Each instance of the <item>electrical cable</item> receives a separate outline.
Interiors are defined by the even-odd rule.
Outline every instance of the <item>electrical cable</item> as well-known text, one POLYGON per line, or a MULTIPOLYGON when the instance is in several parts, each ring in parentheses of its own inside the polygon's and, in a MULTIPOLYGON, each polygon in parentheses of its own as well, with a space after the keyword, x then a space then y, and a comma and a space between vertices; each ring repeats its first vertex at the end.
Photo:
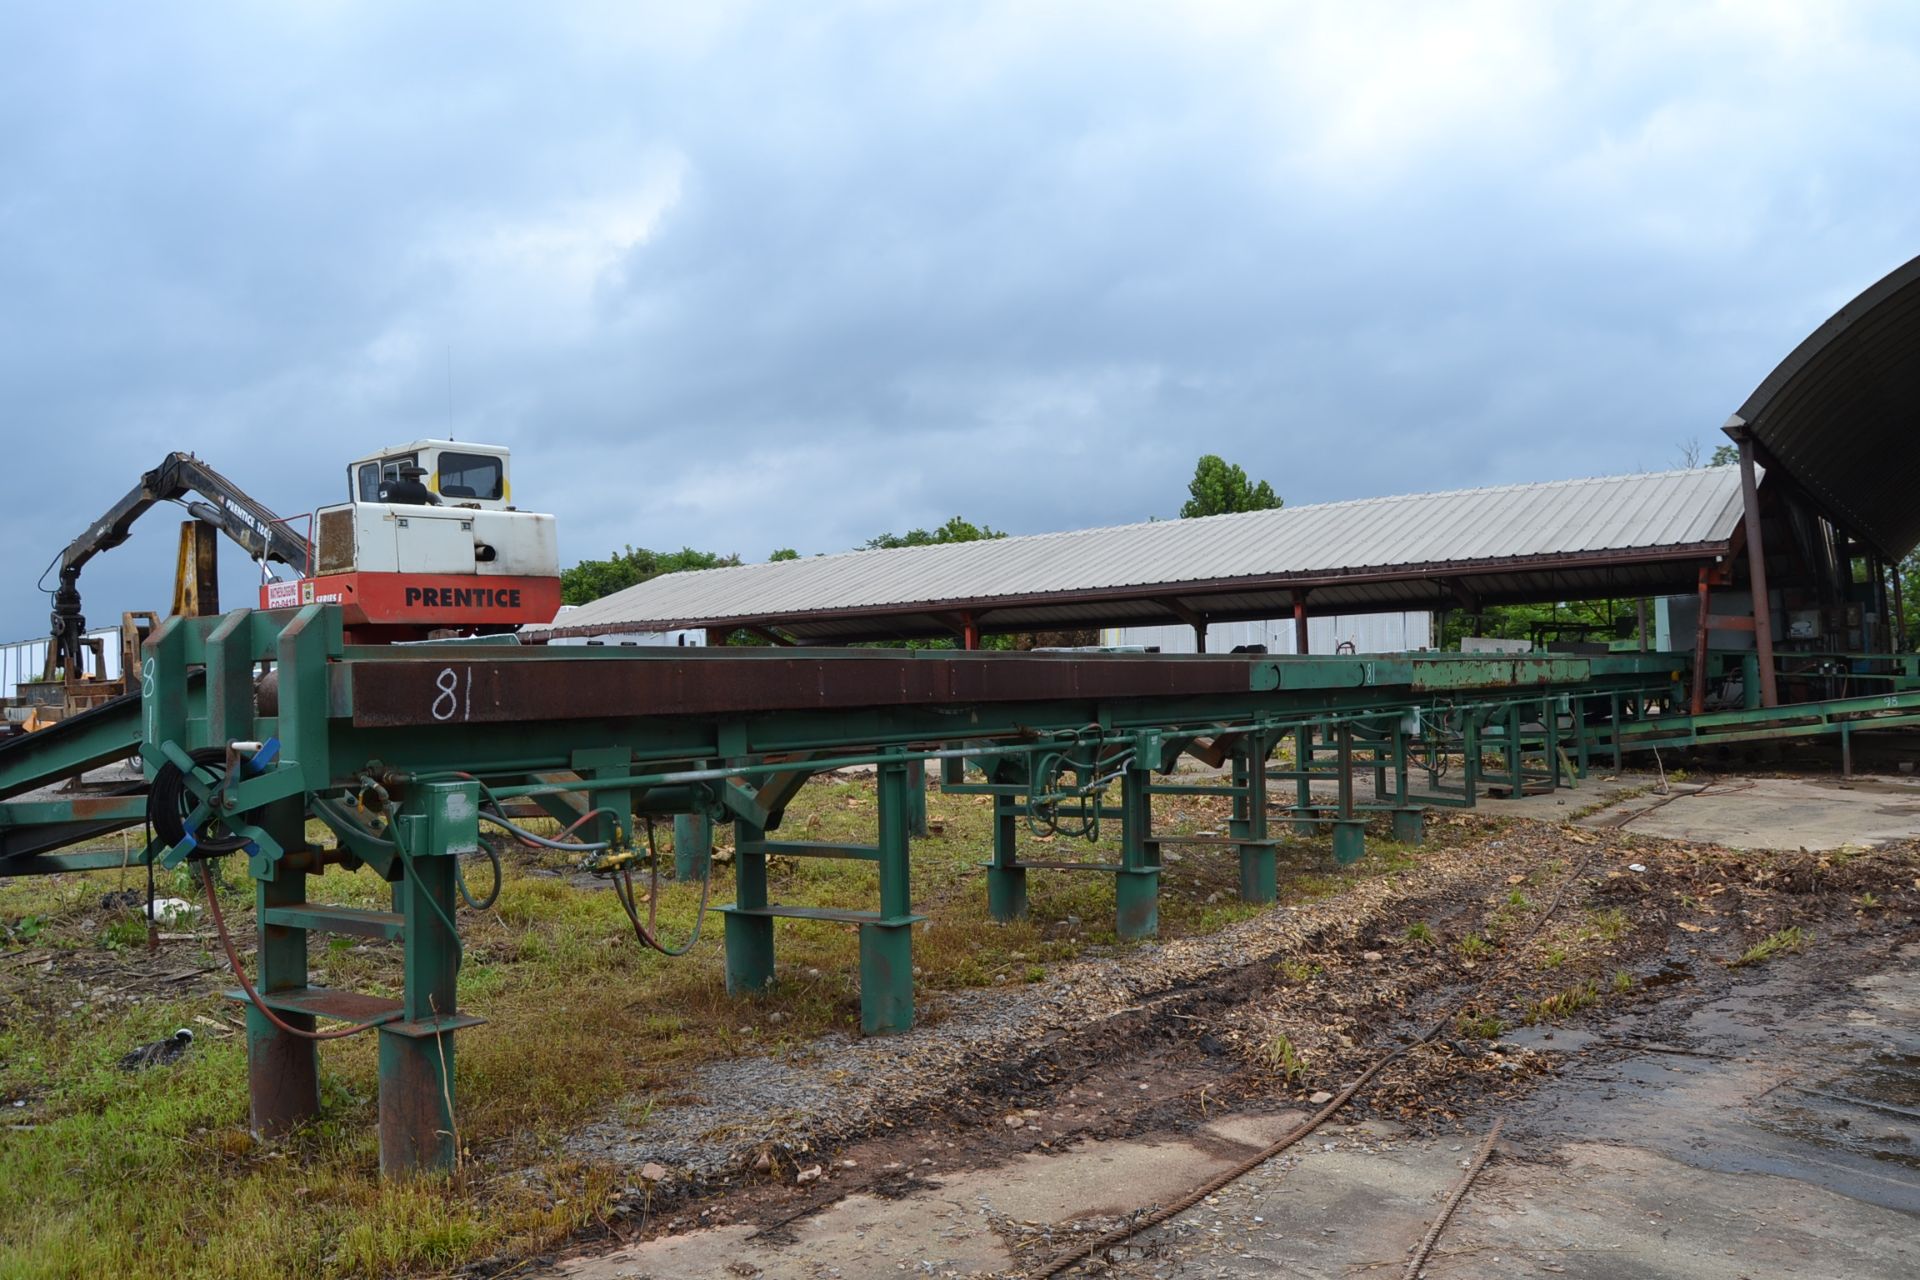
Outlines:
POLYGON ((455 870, 456 886, 462 898, 471 910, 482 911, 491 908, 499 899, 503 886, 503 867, 498 851, 490 844, 483 840, 480 844, 492 867, 494 878, 491 890, 483 900, 476 900, 469 889, 459 859, 455 858, 455 870))
MULTIPOLYGON (((543 848, 584 851, 602 851, 612 847, 612 841, 585 842, 556 839, 540 835, 522 827, 489 810, 483 809, 479 811, 479 817, 512 833, 521 840, 543 848)), ((600 813, 606 813, 617 818, 612 810, 603 806, 590 811, 563 830, 562 836, 576 829, 588 819, 600 813)))
POLYGON ((309 1031, 291 1025, 265 1004, 246 974, 244 967, 234 946, 220 907, 209 861, 202 859, 199 863, 201 880, 206 893, 210 913, 232 972, 250 1005, 278 1030, 304 1040, 319 1041, 343 1039, 372 1029, 377 1024, 365 1023, 330 1031, 309 1031))
POLYGON ((630 865, 623 865, 613 887, 634 928, 637 938, 642 944, 668 957, 684 956, 696 945, 700 937, 709 898, 712 874, 712 857, 707 857, 700 898, 691 934, 685 943, 677 947, 670 947, 660 941, 657 932, 657 908, 659 897, 659 857, 656 845, 653 820, 650 815, 645 818, 648 851, 651 861, 651 872, 647 921, 643 927, 635 905, 630 865))

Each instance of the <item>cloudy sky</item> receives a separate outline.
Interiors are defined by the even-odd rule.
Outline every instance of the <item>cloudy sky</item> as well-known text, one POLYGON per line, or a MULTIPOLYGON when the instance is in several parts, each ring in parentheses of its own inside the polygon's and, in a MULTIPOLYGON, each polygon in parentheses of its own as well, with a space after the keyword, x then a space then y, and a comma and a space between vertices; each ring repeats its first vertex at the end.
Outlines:
MULTIPOLYGON (((1174 514, 1198 453, 1218 451, 1272 482, 1289 503, 1666 467, 1716 428, 1791 345, 1858 290, 1920 251, 1920 7, 1902 3, 1040 3, 316 3, 7 6, 0 14, 0 413, 8 452, 0 636, 41 630, 40 566, 171 448, 193 449, 285 513, 343 497, 345 460, 388 443, 446 434, 512 445, 517 499, 559 515, 563 558, 686 544, 763 559, 777 546, 824 552, 956 514, 1021 533, 1174 514)), ((175 519, 156 512, 134 541, 88 568, 88 615, 167 603, 175 519)), ((244 561, 227 578, 230 604, 247 588, 244 561)))

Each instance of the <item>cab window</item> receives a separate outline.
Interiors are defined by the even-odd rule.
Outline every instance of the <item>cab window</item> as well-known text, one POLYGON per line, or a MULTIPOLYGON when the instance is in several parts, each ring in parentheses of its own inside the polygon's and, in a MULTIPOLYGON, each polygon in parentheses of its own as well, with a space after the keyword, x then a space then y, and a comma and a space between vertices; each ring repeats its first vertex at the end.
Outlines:
POLYGON ((376 462, 370 462, 359 465, 357 472, 357 499, 362 502, 378 502, 379 492, 382 477, 380 464, 376 462))
POLYGON ((499 500, 503 493, 503 469, 501 460, 498 456, 466 454, 455 452, 440 452, 438 462, 438 491, 443 499, 499 500))

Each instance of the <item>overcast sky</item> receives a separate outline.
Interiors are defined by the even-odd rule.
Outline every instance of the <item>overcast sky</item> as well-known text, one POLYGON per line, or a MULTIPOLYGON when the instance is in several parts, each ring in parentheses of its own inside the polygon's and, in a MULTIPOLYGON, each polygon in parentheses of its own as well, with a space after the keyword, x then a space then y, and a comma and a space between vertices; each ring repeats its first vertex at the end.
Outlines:
MULTIPOLYGON (((1198 453, 1226 454, 1294 503, 1670 467, 1689 438, 1712 448, 1720 423, 1813 325, 1920 248, 1920 6, 1903 3, 1432 4, 628 3, 6 5, 0 12, 0 403, 7 453, 0 637, 41 631, 40 567, 170 449, 192 449, 284 513, 341 499, 349 457, 427 434, 510 444, 520 504, 557 513, 565 562, 624 546, 826 552, 956 514, 1021 533, 1174 515, 1198 453)), ((134 542, 95 561, 83 581, 92 622, 168 602, 176 512, 155 512, 134 542)), ((249 590, 243 561, 224 584, 231 605, 249 590)))

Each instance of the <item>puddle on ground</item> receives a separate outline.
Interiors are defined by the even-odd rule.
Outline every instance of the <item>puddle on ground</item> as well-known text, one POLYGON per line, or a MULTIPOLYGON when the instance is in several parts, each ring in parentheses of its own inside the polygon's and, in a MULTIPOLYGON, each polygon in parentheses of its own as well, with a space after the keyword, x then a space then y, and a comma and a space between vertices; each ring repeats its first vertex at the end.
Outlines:
MULTIPOLYGON (((1537 1050, 1570 1051, 1597 1038, 1608 1044, 1645 1044, 1645 1048, 1618 1058, 1594 1054, 1568 1061, 1560 1087, 1536 1095, 1519 1119, 1519 1127, 1545 1141, 1598 1140, 1631 1143, 1706 1170, 1788 1176, 1874 1205, 1920 1214, 1920 1025, 1902 1009, 1920 978, 1897 964, 1873 981, 1893 980, 1900 990, 1872 989, 1859 982, 1819 989, 1808 970, 1789 965, 1716 995, 1676 1019, 1671 1008, 1626 1015, 1596 1033, 1534 1027, 1508 1034, 1507 1042, 1537 1050)), ((1684 965, 1669 965, 1646 982, 1658 986, 1692 977, 1684 965)))

